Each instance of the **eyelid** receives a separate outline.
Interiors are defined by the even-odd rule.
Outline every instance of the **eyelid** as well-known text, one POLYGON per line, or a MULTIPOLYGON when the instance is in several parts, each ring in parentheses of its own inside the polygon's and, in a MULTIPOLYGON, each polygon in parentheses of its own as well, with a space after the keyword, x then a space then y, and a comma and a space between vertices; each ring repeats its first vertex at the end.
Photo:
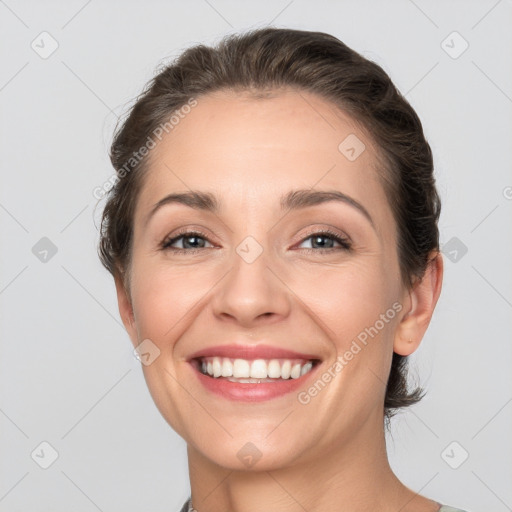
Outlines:
POLYGON ((327 229, 315 229, 307 234, 303 234, 298 242, 293 247, 301 244, 315 236, 325 236, 334 240, 341 247, 333 247, 320 249, 308 248, 299 248, 296 250, 304 251, 308 253, 313 253, 326 255, 335 251, 345 251, 349 252, 353 250, 353 243, 349 236, 327 229))
POLYGON ((302 242, 306 239, 314 235, 320 234, 324 234, 332 236, 340 239, 347 242, 348 244, 352 245, 353 243, 352 239, 346 234, 338 230, 334 230, 333 228, 316 226, 314 228, 309 228, 307 232, 300 235, 298 243, 302 242))
POLYGON ((170 247, 171 242, 174 242, 181 238, 188 236, 196 235, 204 239, 213 245, 213 243, 210 239, 210 235, 206 234, 205 232, 198 228, 192 227, 186 227, 180 229, 176 232, 166 236, 159 244, 159 248, 163 250, 170 249, 170 250, 174 249, 177 251, 184 251, 189 252, 202 249, 203 248, 193 249, 186 249, 174 248, 170 247))
MULTIPOLYGON (((319 249, 309 248, 301 248, 297 250, 316 253, 327 252, 335 250, 343 250, 348 251, 352 250, 353 243, 351 239, 348 235, 333 230, 329 228, 322 228, 318 226, 313 228, 309 228, 308 232, 301 235, 299 239, 292 247, 299 245, 315 235, 320 236, 326 236, 331 238, 341 246, 335 247, 319 249)), ((209 236, 200 229, 188 226, 180 229, 171 235, 166 236, 159 244, 159 249, 165 251, 167 250, 179 253, 194 253, 206 249, 212 249, 209 247, 203 247, 186 249, 171 247, 171 245, 180 239, 188 237, 197 236, 214 245, 209 236)))

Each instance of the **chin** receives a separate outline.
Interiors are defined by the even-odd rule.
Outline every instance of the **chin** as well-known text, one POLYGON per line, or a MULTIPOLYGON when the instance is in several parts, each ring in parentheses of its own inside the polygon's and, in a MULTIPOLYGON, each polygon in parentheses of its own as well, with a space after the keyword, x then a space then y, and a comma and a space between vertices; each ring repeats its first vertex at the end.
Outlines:
POLYGON ((277 439, 273 442, 266 441, 263 435, 260 441, 256 436, 245 436, 231 438, 225 442, 206 442, 204 437, 197 443, 189 443, 205 458, 211 463, 231 471, 249 471, 253 472, 264 471, 273 471, 292 466, 301 456, 303 452, 289 436, 287 446, 277 439))

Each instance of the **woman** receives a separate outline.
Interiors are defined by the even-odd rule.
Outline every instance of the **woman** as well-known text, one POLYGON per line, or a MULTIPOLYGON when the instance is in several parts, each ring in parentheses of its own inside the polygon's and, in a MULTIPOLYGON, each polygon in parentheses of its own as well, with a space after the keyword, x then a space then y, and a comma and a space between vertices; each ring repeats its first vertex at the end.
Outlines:
POLYGON ((226 38, 215 48, 200 45, 189 49, 156 76, 140 96, 114 138, 110 156, 118 177, 104 209, 100 247, 102 262, 115 278, 120 314, 141 362, 150 393, 164 418, 187 443, 192 498, 181 509, 201 512, 314 511, 324 510, 430 512, 455 510, 414 492, 399 481, 389 466, 385 444, 385 424, 395 411, 419 401, 423 391, 407 389, 407 356, 417 349, 431 319, 441 288, 443 268, 437 223, 441 207, 434 181, 432 155, 417 115, 381 68, 326 33, 268 28, 226 38))

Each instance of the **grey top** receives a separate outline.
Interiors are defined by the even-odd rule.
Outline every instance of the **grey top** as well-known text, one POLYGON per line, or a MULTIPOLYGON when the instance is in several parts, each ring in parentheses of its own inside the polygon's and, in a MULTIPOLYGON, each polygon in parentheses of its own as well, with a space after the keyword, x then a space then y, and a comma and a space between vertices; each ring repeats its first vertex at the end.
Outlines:
MULTIPOLYGON (((180 511, 181 512, 197 512, 192 506, 191 502, 191 498, 189 498, 185 503, 180 511)), ((467 512, 463 510, 444 505, 442 505, 438 512, 467 512)))

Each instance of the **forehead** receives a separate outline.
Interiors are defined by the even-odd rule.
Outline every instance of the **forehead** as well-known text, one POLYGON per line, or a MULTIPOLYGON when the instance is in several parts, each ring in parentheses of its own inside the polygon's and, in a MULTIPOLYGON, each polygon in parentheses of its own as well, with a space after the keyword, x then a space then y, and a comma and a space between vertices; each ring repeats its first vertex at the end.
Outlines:
POLYGON ((315 154, 317 160, 322 152, 322 161, 337 159, 341 155, 339 145, 351 134, 363 141, 369 150, 363 157, 363 161, 371 159, 371 142, 358 123, 331 103, 311 93, 303 91, 285 89, 269 93, 264 97, 255 97, 248 92, 220 91, 199 97, 195 108, 185 115, 154 151, 153 158, 163 157, 163 153, 179 148, 180 153, 188 153, 188 158, 199 152, 198 144, 207 144, 211 152, 217 155, 225 148, 239 147, 240 151, 224 156, 234 159, 238 156, 244 159, 251 150, 267 153, 289 151, 293 155, 315 154))
POLYGON ((294 188, 337 189, 356 197, 369 204, 376 203, 384 198, 378 174, 374 146, 364 129, 355 121, 328 101, 306 91, 284 90, 259 98, 243 92, 222 91, 198 97, 197 103, 162 140, 150 154, 149 169, 139 200, 137 209, 147 209, 167 193, 178 190, 201 189, 210 191, 221 197, 228 195, 230 200, 241 202, 251 197, 258 203, 274 200, 294 188))

